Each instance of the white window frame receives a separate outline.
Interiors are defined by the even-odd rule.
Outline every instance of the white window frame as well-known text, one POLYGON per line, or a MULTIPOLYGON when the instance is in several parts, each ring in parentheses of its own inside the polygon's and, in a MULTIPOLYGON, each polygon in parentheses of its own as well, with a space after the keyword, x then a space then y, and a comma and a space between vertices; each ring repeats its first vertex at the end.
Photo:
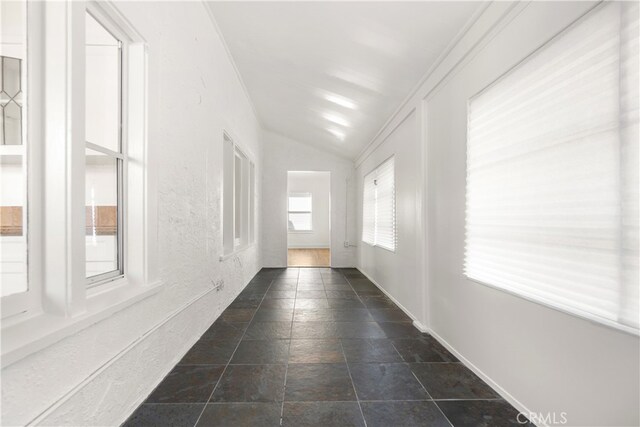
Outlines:
POLYGON ((126 307, 159 291, 162 285, 157 277, 157 205, 154 171, 148 168, 149 156, 147 141, 147 55, 146 42, 111 3, 83 2, 63 2, 45 3, 28 1, 29 26, 28 66, 28 197, 29 221, 27 225, 29 289, 25 293, 2 298, 2 367, 6 366, 126 307), (131 160, 126 176, 124 237, 125 274, 88 289, 85 274, 85 140, 84 131, 85 15, 87 10, 103 24, 107 22, 125 36, 128 66, 123 68, 127 83, 124 89, 128 95, 123 117, 123 136, 127 141, 128 156, 131 160))
POLYGON ((287 218, 289 221, 289 215, 293 213, 296 214, 309 214, 310 218, 310 228, 303 230, 292 230, 288 229, 288 233, 302 233, 300 234, 309 233, 314 233, 313 224, 313 196, 311 192, 290 192, 288 196, 288 206, 289 206, 291 196, 292 197, 306 197, 308 196, 311 200, 311 210, 307 211, 293 211, 288 207, 287 218))
POLYGON ((245 147, 237 143, 237 138, 233 137, 231 131, 223 130, 222 161, 222 185, 223 201, 221 225, 222 233, 222 254, 219 261, 224 261, 235 254, 255 244, 255 211, 256 207, 255 196, 255 163, 252 153, 245 147), (236 157, 241 158, 240 203, 241 208, 240 217, 240 236, 236 237, 237 218, 236 213, 236 186, 237 182, 236 175, 236 157))
POLYGON ((398 246, 397 241, 397 232, 396 199, 395 184, 396 180, 395 171, 395 155, 391 155, 383 161, 378 164, 377 166, 364 176, 363 185, 363 215, 362 219, 363 223, 363 229, 361 233, 361 241, 366 244, 372 247, 376 247, 392 253, 396 252, 398 246), (393 161, 394 163, 393 178, 394 182, 393 197, 393 225, 392 225, 394 241, 394 245, 393 249, 379 244, 378 241, 378 202, 377 187, 374 193, 374 209, 373 216, 374 216, 373 243, 364 239, 364 214, 365 216, 364 196, 366 187, 367 177, 374 176, 374 185, 377 185, 375 177, 380 169, 389 161, 393 161))
POLYGON ((117 266, 115 270, 92 276, 86 278, 87 287, 92 287, 125 277, 126 242, 126 218, 127 171, 129 160, 127 146, 127 107, 128 103, 127 78, 125 71, 128 67, 129 37, 116 25, 96 8, 89 5, 87 12, 108 32, 118 41, 119 45, 119 111, 119 151, 114 151, 89 141, 85 140, 86 148, 103 154, 115 161, 117 172, 117 229, 116 233, 117 259, 117 266))
MULTIPOLYGON (((511 283, 500 283, 494 280, 480 279, 472 272, 468 272, 469 252, 469 235, 470 231, 469 220, 469 212, 472 207, 469 203, 469 169, 470 165, 469 158, 469 140, 470 128, 467 122, 467 156, 466 203, 465 224, 467 236, 465 242, 464 276, 471 281, 537 304, 598 324, 634 335, 640 335, 640 329, 623 323, 619 320, 605 318, 584 309, 578 305, 562 303, 555 299, 546 298, 535 292, 526 292, 511 283)), ((500 83, 514 72, 518 71, 520 67, 535 59, 547 46, 552 46, 555 41, 592 16, 608 7, 619 7, 615 2, 604 2, 596 5, 545 43, 532 52, 492 82, 469 98, 467 104, 468 123, 470 120, 470 106, 473 100, 500 83)))

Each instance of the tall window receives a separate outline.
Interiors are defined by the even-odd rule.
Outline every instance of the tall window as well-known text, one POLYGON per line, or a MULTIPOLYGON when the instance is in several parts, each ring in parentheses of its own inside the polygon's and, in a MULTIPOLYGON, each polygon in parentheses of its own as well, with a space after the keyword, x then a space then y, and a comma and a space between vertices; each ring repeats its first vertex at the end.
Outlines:
POLYGON ((126 162, 122 133, 122 69, 123 59, 120 40, 92 15, 87 12, 86 19, 85 127, 86 153, 85 197, 86 201, 86 275, 90 284, 123 274, 123 207, 124 181, 126 162))
POLYGON ((244 248, 255 241, 255 166, 246 153, 225 132, 223 140, 223 237, 224 256, 230 254, 236 250, 244 248))
POLYGON ((396 250, 396 228, 395 205, 395 184, 394 157, 391 157, 371 172, 364 177, 363 204, 363 229, 362 238, 363 242, 392 251, 396 250))
POLYGON ((288 231, 313 231, 312 222, 312 193, 290 193, 288 200, 288 231))
POLYGON ((638 156, 638 4, 611 3, 599 7, 469 101, 468 129, 465 274, 470 278, 581 316, 619 327, 637 330, 639 324, 638 271, 638 156))
POLYGON ((26 91, 27 63, 27 3, 22 1, 0 3, 0 14, 2 21, 0 28, 0 271, 1 293, 2 297, 25 293, 28 289, 27 234, 27 152, 29 139, 27 133, 27 95, 26 91))

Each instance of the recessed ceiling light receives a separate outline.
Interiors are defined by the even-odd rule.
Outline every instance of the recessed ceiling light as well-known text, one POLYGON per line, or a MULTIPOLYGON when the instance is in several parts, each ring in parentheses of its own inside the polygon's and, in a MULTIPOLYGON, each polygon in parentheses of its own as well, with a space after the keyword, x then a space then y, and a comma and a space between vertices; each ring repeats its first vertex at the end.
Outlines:
POLYGON ((349 127, 351 126, 349 122, 344 118, 335 114, 329 113, 324 113, 323 116, 325 119, 329 121, 342 126, 349 127))
POLYGON ((326 100, 346 108, 353 109, 357 109, 357 105, 351 100, 348 98, 336 94, 330 93, 328 93, 323 96, 326 100))

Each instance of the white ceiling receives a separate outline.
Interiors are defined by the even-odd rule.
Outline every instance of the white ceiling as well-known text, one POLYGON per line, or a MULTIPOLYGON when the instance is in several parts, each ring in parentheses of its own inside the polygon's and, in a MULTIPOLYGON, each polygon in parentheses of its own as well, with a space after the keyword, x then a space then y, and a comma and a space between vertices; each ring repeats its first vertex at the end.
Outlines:
POLYGON ((307 144, 355 158, 372 139, 479 7, 479 3, 469 2, 208 2, 262 122, 266 128, 307 144))

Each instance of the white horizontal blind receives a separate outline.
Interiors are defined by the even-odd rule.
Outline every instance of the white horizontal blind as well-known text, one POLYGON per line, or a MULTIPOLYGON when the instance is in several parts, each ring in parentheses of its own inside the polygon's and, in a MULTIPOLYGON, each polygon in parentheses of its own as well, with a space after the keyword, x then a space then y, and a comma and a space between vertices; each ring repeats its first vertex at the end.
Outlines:
POLYGON ((466 241, 465 273, 470 278, 570 312, 606 323, 638 329, 638 4, 610 3, 596 9, 469 102, 468 123, 466 241))
POLYGON ((369 244, 374 245, 375 243, 375 182, 375 170, 365 176, 364 181, 363 206, 363 220, 362 241, 369 244))
POLYGON ((395 252, 396 244, 395 198, 394 162, 394 158, 392 157, 377 168, 376 173, 375 185, 376 193, 376 210, 375 233, 375 245, 376 245, 395 252))
POLYGON ((289 205, 288 212, 289 223, 288 227, 290 231, 312 231, 312 193, 292 193, 289 197, 289 205))
POLYGON ((394 158, 392 157, 364 177, 363 212, 363 235, 362 240, 367 243, 393 251, 396 249, 395 193, 394 158))

